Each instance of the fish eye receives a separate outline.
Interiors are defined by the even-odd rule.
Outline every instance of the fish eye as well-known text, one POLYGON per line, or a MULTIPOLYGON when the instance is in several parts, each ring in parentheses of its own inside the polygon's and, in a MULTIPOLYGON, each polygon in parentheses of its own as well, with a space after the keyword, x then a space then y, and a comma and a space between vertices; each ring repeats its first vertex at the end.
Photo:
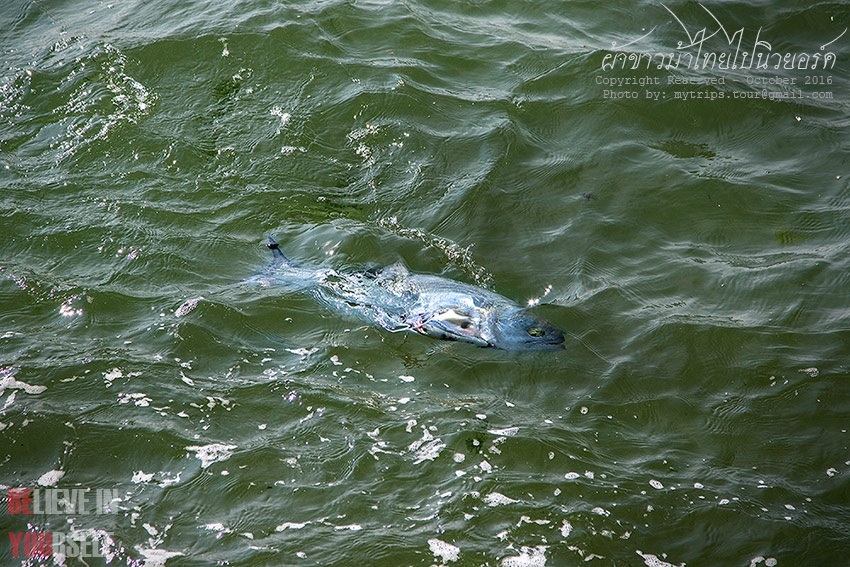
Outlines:
POLYGON ((537 337, 544 336, 546 332, 542 329, 538 327, 534 327, 528 330, 528 332, 529 336, 537 337))
POLYGON ((472 323, 470 321, 466 320, 467 321, 463 321, 460 325, 461 328, 465 330, 470 328, 472 327, 472 323))

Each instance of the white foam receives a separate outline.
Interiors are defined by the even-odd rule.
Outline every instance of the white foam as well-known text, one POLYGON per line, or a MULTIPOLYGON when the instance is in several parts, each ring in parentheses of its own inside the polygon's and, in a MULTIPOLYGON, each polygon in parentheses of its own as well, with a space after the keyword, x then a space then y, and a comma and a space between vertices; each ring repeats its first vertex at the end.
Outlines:
POLYGON ((140 470, 134 472, 131 481, 136 484, 151 482, 155 473, 145 473, 140 470))
POLYGON ((148 407, 152 400, 143 393, 119 393, 118 400, 119 404, 126 404, 132 401, 136 406, 143 407, 148 407))
POLYGON ((644 564, 648 567, 685 567, 685 563, 682 563, 678 566, 674 564, 665 561, 652 554, 645 554, 639 550, 636 550, 636 553, 644 559, 644 564))
POLYGON ((111 386, 114 380, 123 376, 123 372, 118 368, 114 368, 108 372, 104 373, 104 379, 106 383, 107 387, 111 386))
POLYGON ((552 522, 546 519, 540 519, 532 520, 529 516, 523 515, 520 518, 520 519, 516 525, 519 527, 525 524, 548 525, 552 522))
POLYGON ((519 429, 518 427, 508 427, 510 428, 498 429, 492 429, 488 430, 488 433, 499 436, 510 437, 514 436, 518 433, 519 429))
POLYGON ((295 522, 285 522, 275 527, 275 532, 281 532, 290 529, 298 530, 302 529, 310 523, 308 522, 301 523, 295 522))
POLYGON ((166 550, 143 548, 137 545, 136 549, 145 559, 143 567, 165 567, 167 560, 172 557, 183 556, 183 552, 175 552, 166 550))
POLYGON ((389 443, 385 441, 376 441, 372 445, 368 451, 377 461, 378 457, 377 454, 381 453, 390 454, 394 454, 393 452, 386 449, 389 447, 389 443))
POLYGON ((546 562, 545 552, 548 546, 527 547, 523 545, 520 549, 520 555, 508 557, 504 558, 501 563, 502 567, 544 567, 546 562))
POLYGON ((218 522, 207 524, 202 527, 208 531, 212 531, 217 532, 216 536, 218 540, 222 535, 227 534, 233 533, 233 529, 227 528, 223 523, 218 522))
POLYGON ((180 482, 181 472, 176 473, 173 477, 169 477, 168 473, 162 471, 154 473, 146 473, 141 470, 134 472, 131 480, 134 484, 149 483, 153 483, 161 487, 166 487, 174 485, 180 482))
POLYGON ((60 470, 51 470, 41 475, 37 481, 38 485, 47 487, 48 486, 54 486, 60 480, 65 476, 65 472, 60 470))
POLYGON ((458 559, 460 552, 460 548, 451 544, 442 541, 435 538, 427 540, 429 547, 434 556, 440 559, 443 563, 456 561, 458 559))
POLYGON ((422 428, 423 434, 422 438, 413 442, 408 448, 410 451, 415 453, 414 464, 418 464, 427 460, 431 461, 435 460, 446 446, 440 438, 436 438, 423 426, 422 428))
POLYGON ((22 389, 29 394, 39 394, 45 391, 48 387, 44 386, 36 386, 14 379, 18 369, 17 367, 8 367, 0 369, 0 396, 4 393, 6 389, 22 389))
POLYGON ((198 296, 198 297, 187 300, 180 305, 175 311, 175 317, 184 317, 196 308, 199 302, 205 299, 203 296, 198 296))
POLYGON ((185 450, 195 452, 196 456, 201 462, 201 466, 205 469, 215 462, 228 460, 232 455, 233 450, 238 446, 214 443, 202 446, 187 446, 185 450))
POLYGON ((496 506, 512 504, 519 501, 506 496, 500 493, 496 492, 492 492, 485 496, 483 500, 486 505, 495 507, 496 506))
POLYGON ((284 349, 286 351, 299 356, 305 357, 318 351, 319 350, 316 346, 311 348, 304 348, 288 349, 284 349))

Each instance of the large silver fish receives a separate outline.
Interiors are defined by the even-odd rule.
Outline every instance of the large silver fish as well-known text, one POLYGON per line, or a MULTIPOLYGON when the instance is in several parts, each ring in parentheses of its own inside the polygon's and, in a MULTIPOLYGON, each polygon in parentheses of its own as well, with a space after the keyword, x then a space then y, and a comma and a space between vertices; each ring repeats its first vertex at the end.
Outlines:
POLYGON ((353 316, 392 332, 407 331, 445 340, 461 341, 479 346, 510 350, 563 349, 564 336, 561 330, 501 295, 475 286, 432 275, 413 274, 399 263, 382 268, 350 272, 342 272, 327 268, 304 267, 292 261, 281 252, 277 243, 270 236, 268 245, 275 257, 275 263, 249 281, 265 286, 279 286, 289 290, 307 291, 321 303, 332 310, 353 316))

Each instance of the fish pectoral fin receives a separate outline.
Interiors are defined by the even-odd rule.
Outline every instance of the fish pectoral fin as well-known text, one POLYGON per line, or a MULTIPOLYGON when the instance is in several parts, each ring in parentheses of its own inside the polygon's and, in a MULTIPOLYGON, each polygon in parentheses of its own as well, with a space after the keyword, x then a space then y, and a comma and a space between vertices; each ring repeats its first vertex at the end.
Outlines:
POLYGON ((428 323, 430 319, 422 314, 410 317, 402 315, 401 320, 404 326, 404 330, 414 331, 420 334, 427 335, 424 325, 428 323))

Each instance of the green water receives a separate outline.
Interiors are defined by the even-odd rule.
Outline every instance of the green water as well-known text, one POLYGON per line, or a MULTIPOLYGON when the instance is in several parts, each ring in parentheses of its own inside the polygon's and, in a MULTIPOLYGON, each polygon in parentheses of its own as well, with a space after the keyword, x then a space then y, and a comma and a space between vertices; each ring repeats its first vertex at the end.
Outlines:
POLYGON ((0 502, 0 556, 3 565, 422 565, 495 566, 842 565, 850 552, 850 119, 850 7, 845 3, 689 3, 371 2, 11 1, 0 12, 0 424, 0 484, 7 488, 115 491, 104 514, 9 514, 0 502), (542 297, 540 313, 569 332, 564 352, 508 353, 375 329, 326 311, 304 296, 239 284, 271 261, 263 242, 272 233, 298 261, 339 268, 393 263, 486 287, 521 302, 542 297), (73 534, 101 545, 104 558, 21 558, 8 535, 27 531, 73 534), (672 56, 733 54, 737 37, 742 52, 770 55, 766 67, 705 59, 672 65, 672 56))

